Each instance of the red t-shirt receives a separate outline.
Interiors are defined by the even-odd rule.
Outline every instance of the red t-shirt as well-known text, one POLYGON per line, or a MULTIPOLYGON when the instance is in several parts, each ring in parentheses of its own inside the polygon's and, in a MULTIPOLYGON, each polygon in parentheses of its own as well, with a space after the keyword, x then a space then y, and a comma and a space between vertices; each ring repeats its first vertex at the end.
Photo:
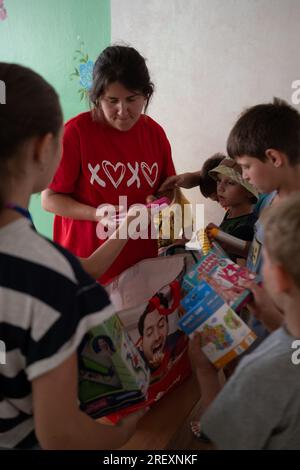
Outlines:
MULTIPOLYGON (((136 124, 128 131, 123 132, 105 124, 93 121, 90 111, 74 117, 65 124, 62 159, 51 184, 49 188, 56 192, 67 194, 80 202, 96 208, 101 204, 106 203, 119 205, 119 196, 127 196, 128 207, 135 203, 144 203, 148 195, 155 194, 166 177, 175 174, 170 145, 163 129, 150 117, 142 115, 136 124)), ((78 256, 87 257, 106 240, 97 239, 96 229, 97 222, 77 220, 59 216, 55 216, 54 225, 54 240, 78 256)), ((110 268, 98 281, 105 285, 115 276, 142 259, 157 256, 157 240, 140 239, 130 240, 110 268)))

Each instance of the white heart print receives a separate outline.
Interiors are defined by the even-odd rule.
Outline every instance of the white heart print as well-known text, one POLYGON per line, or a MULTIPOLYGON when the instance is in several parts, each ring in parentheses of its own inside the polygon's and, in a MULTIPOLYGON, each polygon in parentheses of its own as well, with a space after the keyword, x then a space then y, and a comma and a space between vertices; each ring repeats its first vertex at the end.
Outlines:
POLYGON ((143 162, 141 164, 141 169, 144 176, 150 186, 153 187, 156 181, 158 174, 158 166, 157 162, 153 163, 153 164, 150 169, 147 163, 143 162), (155 170, 155 176, 153 179, 152 174, 154 168, 155 170))
POLYGON ((123 163, 119 162, 115 165, 113 165, 110 161, 104 160, 102 163, 102 167, 105 173, 115 188, 117 188, 122 181, 124 177, 126 169, 125 165, 123 163), (108 168, 108 167, 112 167, 115 173, 117 172, 118 168, 121 168, 121 173, 119 179, 116 181, 114 178, 115 174, 113 177, 111 174, 108 168))

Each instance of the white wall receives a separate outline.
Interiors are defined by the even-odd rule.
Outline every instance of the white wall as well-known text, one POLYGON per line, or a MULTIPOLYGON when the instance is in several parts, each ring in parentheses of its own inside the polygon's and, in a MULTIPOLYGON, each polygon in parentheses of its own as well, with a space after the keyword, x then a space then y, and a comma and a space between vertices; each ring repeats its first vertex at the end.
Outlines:
MULTIPOLYGON (((156 93, 149 111, 150 115, 164 127, 172 145, 174 161, 178 172, 200 169, 203 161, 214 152, 226 150, 226 138, 237 116, 246 107, 271 100, 274 95, 291 102, 291 82, 300 77, 300 0, 111 0, 112 30, 112 42, 128 42, 147 57, 150 71, 156 86, 156 93)), ((206 221, 219 222, 223 213, 216 204, 205 201, 206 207, 205 213, 206 221)), ((203 201, 197 189, 185 193, 191 200, 203 201)))

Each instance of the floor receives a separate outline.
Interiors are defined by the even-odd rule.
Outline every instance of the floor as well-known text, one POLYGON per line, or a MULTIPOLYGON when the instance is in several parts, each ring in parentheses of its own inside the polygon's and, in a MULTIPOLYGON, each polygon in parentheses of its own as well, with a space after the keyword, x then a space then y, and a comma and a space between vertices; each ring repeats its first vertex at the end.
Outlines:
POLYGON ((198 441, 193 435, 190 429, 190 422, 199 414, 200 404, 199 390, 194 378, 192 377, 182 384, 152 407, 151 409, 140 421, 136 432, 122 449, 131 450, 198 450, 211 449, 210 445, 198 441))

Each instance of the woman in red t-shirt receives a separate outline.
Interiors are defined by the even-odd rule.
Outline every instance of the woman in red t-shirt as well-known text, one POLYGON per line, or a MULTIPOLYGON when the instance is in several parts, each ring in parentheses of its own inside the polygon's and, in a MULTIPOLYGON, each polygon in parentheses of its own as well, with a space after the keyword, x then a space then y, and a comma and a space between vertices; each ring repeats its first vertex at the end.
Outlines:
MULTIPOLYGON (((98 238, 96 229, 99 218, 96 213, 97 207, 104 203, 118 206, 126 200, 128 209, 134 203, 145 203, 147 197, 155 194, 162 183, 168 176, 175 174, 170 145, 163 129, 152 119, 143 113, 147 108, 154 89, 144 58, 134 48, 123 46, 109 46, 101 53, 95 64, 93 72, 93 83, 90 91, 91 111, 82 113, 68 121, 65 125, 63 141, 63 152, 60 165, 49 188, 42 194, 43 208, 56 214, 54 222, 54 240, 67 248, 78 256, 86 258, 92 254, 105 240, 98 238)), ((157 256, 157 240, 149 238, 129 240, 125 247, 99 281, 105 284, 130 266, 145 258, 157 256)))

